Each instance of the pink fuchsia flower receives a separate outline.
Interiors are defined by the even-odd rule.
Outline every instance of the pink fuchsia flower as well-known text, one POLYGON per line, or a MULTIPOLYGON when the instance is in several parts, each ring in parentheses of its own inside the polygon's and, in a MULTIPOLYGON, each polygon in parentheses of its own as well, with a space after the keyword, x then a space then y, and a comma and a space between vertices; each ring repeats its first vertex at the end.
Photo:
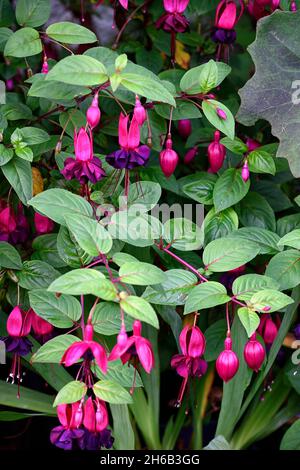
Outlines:
POLYGON ((251 16, 252 16, 257 20, 272 13, 274 11, 280 6, 280 0, 249 0, 248 5, 248 10, 251 16))
POLYGON ((38 340, 42 343, 43 343, 49 340, 52 336, 54 329, 53 325, 36 314, 33 309, 29 309, 28 314, 29 316, 30 314, 31 326, 32 330, 38 340))
POLYGON ((201 330, 196 326, 189 326, 184 327, 179 337, 179 342, 182 353, 174 356, 171 361, 171 367, 175 368, 178 374, 185 378, 190 377, 200 377, 206 373, 207 367, 207 362, 200 358, 204 353, 206 345, 206 340, 201 330))
POLYGON ((134 109, 133 115, 139 126, 142 126, 146 120, 147 116, 146 110, 145 109, 140 100, 138 96, 136 96, 135 104, 134 109))
POLYGON ((295 12, 297 11, 297 5, 295 1, 292 1, 290 7, 290 11, 295 12))
POLYGON ((232 341, 230 337, 227 337, 224 342, 225 350, 221 352, 217 359, 216 363, 216 367, 218 374, 224 382, 228 382, 234 377, 238 370, 239 366, 239 360, 236 354, 232 349, 232 341))
POLYGON ((91 106, 88 109, 86 114, 87 122, 89 125, 91 129, 93 129, 99 124, 101 117, 101 112, 98 103, 98 94, 97 92, 93 98, 91 106))
POLYGON ((128 114, 126 117, 122 112, 119 119, 119 128, 118 132, 119 138, 119 144, 121 149, 114 152, 106 157, 106 161, 112 166, 117 169, 127 169, 129 170, 139 166, 144 166, 148 162, 150 154, 150 148, 146 145, 140 145, 140 126, 134 115, 130 122, 128 114))
POLYGON ((74 138, 75 160, 72 158, 67 158, 64 163, 64 168, 61 172, 68 181, 75 178, 82 184, 85 184, 89 181, 94 184, 105 176, 105 172, 102 167, 102 164, 99 158, 93 156, 93 141, 90 129, 88 129, 88 133, 82 126, 78 133, 74 129, 74 138))
POLYGON ((214 136, 214 140, 208 147, 208 155, 210 167, 212 173, 216 173, 222 168, 226 154, 226 149, 224 145, 220 143, 220 133, 219 131, 215 131, 214 136))
POLYGON ((48 63, 47 58, 48 57, 44 56, 43 63, 41 71, 42 74, 48 74, 49 70, 49 66, 48 63))
POLYGON ((172 141, 171 136, 169 135, 166 142, 166 149, 161 152, 159 158, 161 168, 165 176, 168 178, 173 174, 178 164, 179 160, 178 154, 172 149, 173 144, 172 141))
MULTIPOLYGON (((262 337, 266 345, 271 345, 274 341, 278 333, 278 329, 280 325, 281 324, 277 325, 276 324, 269 313, 263 313, 261 317, 259 326, 257 331, 262 337)), ((277 322, 279 323, 278 319, 277 322)))
POLYGON ((166 13, 159 18, 156 23, 156 27, 159 29, 160 28, 167 32, 182 33, 188 28, 189 22, 183 14, 189 4, 189 0, 163 0, 164 8, 166 13))
POLYGON ((119 2, 124 9, 128 9, 128 0, 119 0, 119 2))
POLYGON ((259 142, 254 139, 250 138, 247 138, 246 140, 246 144, 248 148, 248 152, 251 152, 256 149, 260 147, 262 145, 259 142))
POLYGON ((93 340, 93 326, 89 324, 85 328, 84 340, 77 342, 73 343, 65 352, 62 357, 60 363, 68 367, 72 365, 77 362, 80 358, 84 358, 89 362, 94 359, 99 367, 104 374, 107 370, 107 358, 105 350, 103 346, 93 340))
POLYGON ((141 336, 142 326, 141 322, 139 320, 135 320, 133 326, 133 335, 128 338, 124 337, 124 341, 118 341, 122 344, 116 344, 112 350, 109 356, 108 361, 114 361, 120 358, 124 365, 126 362, 132 362, 136 366, 138 360, 148 374, 154 366, 154 355, 153 351, 152 346, 149 340, 141 336))
POLYGON ((27 240, 29 233, 29 225, 24 213, 22 204, 21 203, 18 205, 17 214, 11 207, 4 204, 3 203, 2 208, 0 211, 0 241, 7 241, 13 244, 23 243, 27 240))
POLYGON ((192 131, 192 127, 191 120, 187 119, 182 119, 184 120, 179 120, 178 125, 178 132, 181 138, 182 137, 185 141, 191 135, 192 131))
POLYGON ((254 333, 246 344, 244 350, 244 358, 249 368, 253 369, 256 373, 260 369, 264 361, 266 353, 264 348, 260 342, 256 339, 256 334, 254 333))
POLYGON ((54 228, 54 223, 51 219, 36 212, 34 215, 34 222, 35 228, 37 235, 47 234, 52 232, 54 228))
POLYGON ((31 328, 31 317, 30 312, 26 312, 22 310, 19 306, 16 306, 9 315, 7 321, 6 325, 7 331, 10 336, 19 338, 27 336, 30 332, 31 328))
POLYGON ((223 44, 231 44, 235 41, 236 37, 236 33, 234 30, 235 27, 242 15, 244 10, 244 4, 242 0, 239 0, 238 4, 234 1, 228 0, 222 0, 219 4, 216 11, 215 20, 215 26, 214 30, 212 34, 212 38, 215 42, 223 44), (239 3, 239 12, 238 9, 238 5, 239 3))
POLYGON ((247 182, 249 180, 250 174, 249 168, 247 160, 246 159, 242 168, 241 175, 244 182, 247 182))
POLYGON ((84 441, 85 433, 84 429, 78 429, 82 423, 83 416, 82 409, 82 402, 76 402, 71 404, 59 404, 57 407, 57 414, 61 425, 56 427, 52 429, 50 435, 50 439, 51 443, 57 447, 61 448, 65 450, 71 450, 77 447, 81 449, 85 449, 84 441))
POLYGON ((84 406, 84 413, 83 424, 86 429, 92 433, 100 432, 104 430, 108 426, 109 422, 107 409, 104 401, 97 399, 93 400, 92 397, 89 397, 86 402, 84 406))
POLYGON ((196 146, 188 150, 184 157, 184 162, 185 164, 189 164, 194 160, 198 153, 198 149, 196 146))
POLYGON ((8 206, 1 210, 0 215, 0 240, 3 241, 8 241, 9 237, 9 235, 15 231, 17 226, 17 224, 14 212, 12 208, 8 206))

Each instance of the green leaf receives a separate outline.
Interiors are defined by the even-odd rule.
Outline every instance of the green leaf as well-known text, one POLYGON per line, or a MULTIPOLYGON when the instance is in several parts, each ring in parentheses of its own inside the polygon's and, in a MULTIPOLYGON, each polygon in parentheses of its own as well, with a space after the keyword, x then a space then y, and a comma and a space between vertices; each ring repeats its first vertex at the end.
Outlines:
POLYGON ((102 380, 95 383, 93 387, 93 390, 96 396, 97 397, 109 403, 116 404, 123 404, 132 403, 132 398, 128 391, 120 385, 109 380, 102 380))
MULTIPOLYGON (((92 320, 95 331, 101 334, 106 335, 111 335, 118 334, 120 330, 120 324, 121 320, 120 313, 120 305, 112 302, 102 302, 97 305, 93 314, 93 318, 92 320)), ((126 315, 124 316, 126 331, 132 331, 132 320, 126 315)))
POLYGON ((208 120, 215 128, 219 130, 233 140, 235 132, 235 123, 234 118, 230 110, 226 106, 219 102, 215 100, 204 100, 202 104, 202 109, 205 116, 208 120), (220 109, 226 113, 227 118, 225 119, 220 118, 217 113, 217 109, 220 109))
POLYGON ((160 284, 153 287, 148 287, 143 294, 143 298, 149 302, 160 305, 173 305, 175 306, 184 304, 187 296, 198 280, 194 274, 182 269, 172 269, 165 272, 165 280, 160 284))
POLYGON ((217 435, 214 439, 210 441, 208 445, 203 448, 203 450, 211 450, 215 451, 217 450, 226 451, 231 450, 230 445, 224 437, 225 436, 220 435, 218 437, 217 435))
POLYGON ((143 383, 138 372, 134 366, 128 364, 124 365, 120 360, 114 361, 108 361, 108 371, 104 374, 96 364, 92 366, 96 376, 100 379, 104 380, 108 380, 118 384, 124 387, 132 387, 134 383, 136 387, 142 387, 143 383))
POLYGON ((183 182, 182 189, 183 193, 192 199, 198 202, 205 204, 212 204, 213 200, 213 190, 218 177, 214 174, 210 174, 205 172, 200 172, 189 176, 185 177, 178 181, 179 183, 183 182))
POLYGON ((235 231, 238 227, 238 217, 236 213, 232 208, 228 208, 220 212, 216 213, 215 209, 213 207, 205 217, 204 222, 204 226, 205 242, 206 244, 218 238, 225 237, 235 231))
POLYGON ((164 238, 169 244, 171 242, 172 248, 183 251, 189 251, 196 250, 200 249, 203 243, 203 231, 194 223, 191 220, 183 218, 177 218, 173 219, 169 219, 164 225, 164 238))
MULTIPOLYGON (((52 406, 53 400, 53 396, 42 393, 32 389, 27 388, 22 385, 22 409, 30 410, 48 414, 49 415, 56 416, 56 414, 52 406)), ((16 408, 20 408, 20 400, 17 393, 18 391, 18 385, 9 384, 3 381, 0 381, 0 404, 3 405, 16 408)))
POLYGON ((64 294, 76 295, 87 294, 92 294, 103 281, 105 279, 102 273, 93 269, 74 269, 61 276, 53 282, 51 284, 48 289, 48 291, 53 292, 58 292, 64 294))
POLYGON ((173 97, 169 91, 165 87, 159 79, 155 80, 149 76, 132 73, 121 73, 122 80, 121 82, 122 86, 136 94, 146 97, 150 100, 157 101, 170 104, 172 106, 176 107, 176 103, 173 97))
POLYGON ((81 340, 78 337, 68 334, 64 335, 60 335, 53 338, 49 340, 38 349, 33 355, 31 359, 31 363, 60 363, 62 357, 67 348, 72 344, 81 340))
POLYGON ((46 75, 40 75, 32 84, 29 90, 28 95, 30 96, 50 99, 51 100, 71 100, 75 97, 81 95, 85 95, 89 93, 88 89, 82 86, 69 85, 65 83, 57 82, 46 80, 46 75))
POLYGON ((127 253, 119 252, 115 253, 114 253, 112 258, 113 262, 119 266, 120 267, 124 264, 128 262, 134 262, 138 261, 135 257, 127 253))
POLYGON ((122 265, 119 271, 119 276, 122 282, 135 285, 149 285, 158 284, 163 282, 165 278, 165 273, 159 268, 153 265, 146 263, 136 261, 134 262, 127 262, 122 265))
POLYGON ((114 448, 120 450, 135 450, 135 437, 127 405, 119 405, 111 404, 110 408, 112 415, 113 421, 114 439, 114 448))
POLYGON ((66 225, 64 214, 71 213, 79 218, 83 216, 93 217, 93 213, 91 205, 83 198, 66 190, 56 188, 54 189, 50 189, 42 192, 37 195, 28 202, 29 205, 42 214, 62 225, 66 225))
POLYGON ((42 43, 40 39, 39 32, 32 28, 26 27, 13 33, 9 38, 5 46, 4 53, 5 56, 8 56, 20 58, 32 56, 38 54, 42 52, 42 43))
POLYGON ((281 289, 284 290, 292 288, 296 286, 300 283, 300 252, 293 249, 292 249, 279 253, 272 258, 269 263, 266 270, 266 274, 279 282, 281 289))
POLYGON ((224 63, 220 62, 215 62, 211 60, 207 63, 193 68, 186 72, 182 78, 180 82, 180 86, 181 90, 188 94, 205 93, 203 86, 208 86, 208 82, 210 82, 211 88, 217 87, 226 77, 231 71, 231 67, 224 63))
POLYGON ((278 247, 279 236, 275 233, 265 229, 256 227, 244 227, 232 233, 231 236, 236 236, 239 238, 251 241, 257 243, 260 248, 260 254, 276 254, 280 250, 278 247))
POLYGON ((276 222, 274 212, 269 204, 264 197, 257 193, 249 192, 242 200, 237 208, 238 215, 241 222, 244 226, 257 227, 264 228, 273 232, 277 231, 276 230, 276 222))
POLYGON ((118 293, 116 287, 113 282, 107 279, 102 279, 101 282, 94 286, 93 290, 91 293, 96 296, 108 301, 112 301, 117 299, 117 295, 118 293))
MULTIPOLYGON (((141 181, 137 183, 130 185, 128 194, 127 199, 127 203, 128 207, 135 205, 140 205, 146 208, 144 210, 150 210, 155 207, 155 206, 159 201, 161 197, 162 189, 161 191, 161 186, 157 183, 149 181, 141 181)), ((126 193, 122 193, 123 195, 126 193)))
POLYGON ((14 158, 1 167, 2 170, 5 177, 16 192, 21 201, 26 205, 32 197, 32 177, 31 166, 29 162, 18 158, 14 158))
POLYGON ((19 25, 24 26, 35 27, 40 26, 47 22, 49 18, 51 10, 50 0, 18 0, 16 7, 16 18, 19 25))
POLYGON ((257 311, 261 312, 266 311, 265 307, 270 307, 267 311, 271 313, 280 310, 290 304, 294 303, 293 299, 285 294, 276 290, 270 289, 266 289, 268 290, 263 290, 256 293, 251 297, 250 302, 251 306, 257 311))
POLYGON ((3 144, 0 144, 0 166, 2 166, 9 162, 13 157, 14 155, 13 149, 5 147, 3 144))
POLYGON ((184 314, 195 312, 202 309, 211 308, 225 303, 230 301, 230 298, 227 294, 226 288, 220 283, 212 281, 207 281, 209 282, 204 282, 194 287, 188 296, 186 303, 185 302, 184 314))
POLYGON ((1 107, 1 111, 3 115, 6 119, 10 121, 23 120, 31 119, 32 117, 32 112, 30 108, 24 104, 22 103, 17 102, 15 103, 6 104, 2 106, 1 107))
POLYGON ((238 309, 238 315, 241 322, 247 333, 249 339, 257 329, 260 321, 258 315, 247 307, 243 307, 238 309))
POLYGON ((18 157, 30 162, 33 161, 33 153, 31 149, 32 148, 26 147, 22 147, 24 148, 15 148, 15 152, 18 157))
POLYGON ((225 137, 221 139, 221 143, 229 150, 234 153, 238 155, 242 155, 248 152, 248 148, 246 144, 240 139, 236 137, 232 141, 229 137, 225 137))
POLYGON ((284 451, 293 450, 300 450, 300 420, 296 420, 288 429, 284 435, 281 442, 280 446, 280 450, 286 450, 284 451))
POLYGON ((23 270, 17 273, 18 278, 20 287, 31 290, 32 289, 40 289, 47 288, 51 282, 52 282, 61 274, 51 266, 45 262, 33 260, 34 261, 25 261, 23 264, 23 270))
POLYGON ((213 195, 214 205, 217 213, 225 209, 232 206, 237 203, 246 196, 249 190, 250 184, 250 180, 244 182, 241 176, 241 170, 232 168, 225 171, 218 179, 214 187, 213 195))
POLYGON ((141 212, 141 205, 133 205, 129 211, 121 210, 113 214, 110 225, 108 225, 108 230, 112 237, 126 242, 132 245, 141 247, 152 246, 155 240, 160 238, 162 230, 162 226, 160 222, 157 218, 141 212))
POLYGON ((259 251, 259 247, 254 243, 249 241, 246 245, 245 241, 237 238, 229 238, 220 238, 209 243, 206 247, 203 254, 203 261, 207 269, 214 272, 222 272, 235 269, 255 258, 259 251))
POLYGON ((300 250, 300 229, 296 229, 288 233, 279 240, 278 243, 279 246, 288 246, 300 250))
MULTIPOLYGON (((173 121, 177 121, 183 119, 199 119, 202 115, 198 107, 197 107, 192 103, 184 100, 176 101, 176 107, 173 111, 172 118, 173 121)), ((170 116, 170 105, 166 104, 155 104, 155 112, 160 116, 168 120, 170 116)))
POLYGON ((88 264, 92 261, 93 257, 86 253, 77 243, 73 236, 66 227, 61 226, 58 234, 57 241, 57 248, 60 258, 69 266, 73 268, 77 268, 82 267, 88 264))
POLYGON ((232 291, 235 297, 240 300, 250 301, 251 298, 255 293, 261 291, 259 290, 273 289, 277 290, 279 287, 279 283, 270 277, 265 275, 253 274, 247 274, 238 277, 233 283, 232 287, 232 291))
POLYGON ((159 327, 158 319, 156 314, 153 308, 145 299, 131 295, 129 295, 120 301, 120 305, 127 314, 132 317, 139 320, 147 323, 157 328, 159 327))
POLYGON ((257 149, 248 154, 247 158, 250 171, 256 173, 265 173, 275 175, 276 171, 276 168, 274 160, 269 153, 263 150, 257 149))
POLYGON ((224 319, 215 322, 206 329, 205 333, 206 343, 206 347, 204 355, 204 359, 209 362, 211 361, 215 361, 224 348, 224 339, 226 336, 227 327, 226 322, 224 319))
POLYGON ((20 142, 24 143, 27 145, 37 145, 45 142, 51 139, 48 133, 41 129, 33 127, 24 127, 22 128, 16 128, 12 135, 11 136, 11 141, 14 145, 20 142))
POLYGON ((293 104, 294 93, 296 102, 299 96, 297 88, 292 88, 293 83, 297 84, 299 79, 298 72, 300 64, 299 52, 300 32, 298 27, 300 11, 293 13, 276 10, 273 15, 268 16, 258 23, 256 39, 249 49, 255 66, 255 74, 240 91, 242 103, 237 117, 238 121, 247 126, 252 125, 259 119, 269 121, 272 127, 272 134, 280 140, 277 157, 283 157, 288 159, 291 170, 295 177, 300 177, 299 144, 299 137, 297 123, 300 115, 299 106, 293 104), (266 60, 266 50, 268 55, 271 60, 266 60))
POLYGON ((76 298, 69 295, 62 295, 58 297, 53 293, 43 289, 39 289, 37 290, 33 290, 29 292, 29 297, 30 305, 35 312, 42 318, 46 320, 50 323, 59 328, 67 328, 73 326, 74 322, 79 320, 81 316, 81 307, 80 303, 76 298))
POLYGON ((100 85, 107 81, 108 78, 106 70, 102 63, 91 57, 84 55, 72 55, 60 60, 50 71, 47 75, 46 80, 52 81, 52 80, 73 85, 80 85, 87 86, 100 85))
POLYGON ((110 235, 106 229, 96 221, 84 216, 79 217, 73 214, 66 214, 65 219, 68 227, 71 232, 79 245, 85 252, 95 257, 101 254, 105 254, 109 252, 112 246, 112 239, 110 235))
POLYGON ((13 246, 8 243, 4 241, 0 241, 0 265, 2 268, 15 269, 19 270, 22 269, 22 261, 20 256, 18 252, 13 246))
POLYGON ((57 248, 57 234, 53 233, 38 236, 33 240, 32 247, 34 251, 31 257, 31 259, 39 260, 48 263, 55 268, 65 267, 66 263, 60 258, 57 248))
POLYGON ((93 43, 97 41, 97 37, 93 32, 86 28, 81 25, 71 22, 60 22, 49 25, 46 30, 46 33, 50 38, 63 43, 68 44, 89 44, 93 43))
POLYGON ((53 405, 54 407, 60 404, 64 404, 73 403, 81 400, 85 395, 87 391, 87 387, 85 383, 80 381, 75 380, 75 381, 70 382, 62 388, 59 392, 56 397, 53 405))

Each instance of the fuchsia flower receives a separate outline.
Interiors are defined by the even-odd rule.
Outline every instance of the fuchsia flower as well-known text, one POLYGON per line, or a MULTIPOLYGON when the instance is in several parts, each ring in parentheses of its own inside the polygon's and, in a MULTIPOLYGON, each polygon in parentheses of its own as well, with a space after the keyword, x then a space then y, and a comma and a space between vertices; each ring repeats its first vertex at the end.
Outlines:
POLYGON ((10 206, 6 206, 4 201, 0 206, 0 241, 7 241, 14 244, 24 243, 27 239, 29 234, 29 225, 24 213, 23 207, 20 202, 16 214, 10 206))
POLYGON ((50 233, 53 231, 54 227, 54 223, 51 219, 36 212, 34 215, 34 221, 35 229, 37 233, 37 235, 41 235, 50 233))
POLYGON ((290 7, 290 11, 295 12, 297 11, 297 5, 295 1, 292 1, 290 7))
POLYGON ((232 349, 232 341, 230 337, 227 337, 224 342, 225 350, 221 352, 217 359, 216 364, 216 368, 219 375, 224 382, 228 382, 234 377, 238 370, 239 366, 239 360, 236 354, 232 349))
POLYGON ((136 367, 138 360, 148 374, 154 366, 154 355, 150 341, 145 338, 141 336, 142 326, 141 322, 139 320, 135 320, 133 324, 133 335, 128 338, 127 335, 122 338, 114 347, 111 352, 108 359, 110 361, 114 361, 120 358, 124 365, 126 362, 132 362, 136 367))
POLYGON ((174 356, 171 361, 171 367, 176 369, 177 373, 184 378, 190 377, 200 377, 205 374, 207 367, 207 362, 200 358, 204 353, 206 345, 206 341, 203 332, 196 326, 186 325, 180 334, 179 339, 180 346, 182 353, 174 356))
POLYGON ((208 155, 210 166, 211 171, 212 173, 216 173, 222 168, 226 154, 226 149, 224 145, 220 143, 220 133, 219 131, 215 131, 214 136, 214 140, 208 147, 208 155))
POLYGON ((242 0, 238 0, 239 6, 239 13, 237 3, 233 0, 222 0, 219 4, 216 11, 215 20, 215 26, 214 30, 212 34, 212 38, 215 42, 223 44, 231 44, 235 42, 236 38, 236 33, 234 29, 237 23, 241 17, 243 13, 244 9, 244 4, 242 0))
POLYGON ((93 129, 99 124, 101 117, 101 112, 98 103, 98 93, 96 93, 93 98, 91 106, 88 109, 86 114, 87 122, 89 125, 91 129, 93 129))
POLYGON ((48 74, 49 70, 49 66, 48 63, 47 58, 48 57, 44 56, 43 64, 42 66, 41 73, 44 74, 48 74))
POLYGON ((84 408, 84 413, 83 424, 87 430, 93 433, 100 432, 104 430, 108 425, 108 414, 105 402, 98 399, 94 400, 90 397, 86 401, 84 408))
POLYGON ((59 404, 57 407, 57 414, 61 425, 56 427, 52 429, 50 435, 50 439, 51 443, 57 447, 61 448, 65 450, 72 450, 76 446, 81 449, 84 449, 84 439, 85 433, 84 429, 78 429, 82 422, 82 411, 80 412, 82 406, 80 402, 76 402, 71 404, 59 404))
POLYGON ((107 369, 107 358, 105 350, 103 346, 93 340, 93 326, 88 323, 85 328, 84 340, 76 342, 67 348, 62 357, 60 363, 68 367, 74 364, 81 358, 83 358, 90 364, 91 360, 95 359, 97 364, 103 373, 106 373, 107 369))
POLYGON ((162 28, 164 31, 169 32, 183 33, 187 29, 189 22, 183 14, 189 4, 189 0, 164 0, 163 2, 164 8, 166 13, 164 14, 157 20, 156 25, 157 28, 162 28))
POLYGON ((264 361, 266 353, 264 348, 260 342, 256 339, 256 334, 254 333, 246 344, 244 350, 244 359, 248 366, 256 372, 258 372, 264 361))
POLYGON ((247 160, 246 159, 242 168, 241 175, 244 182, 247 182, 249 180, 250 174, 249 168, 247 160))
POLYGON ((173 144, 172 139, 170 133, 166 141, 166 149, 162 151, 161 152, 159 158, 161 168, 165 176, 168 178, 173 174, 178 164, 179 160, 178 154, 172 149, 173 144))
POLYGON ((256 149, 260 147, 262 145, 259 142, 254 139, 248 137, 246 140, 246 144, 248 148, 248 152, 251 152, 256 149))
POLYGON ((36 338, 42 343, 43 343, 49 340, 52 336, 54 329, 53 325, 36 314, 33 309, 29 309, 28 313, 29 317, 30 315, 31 327, 36 338))
POLYGON ((272 13, 274 11, 280 6, 280 0, 249 0, 248 5, 248 10, 251 16, 252 16, 257 20, 272 13))
POLYGON ((93 142, 91 130, 89 128, 87 132, 82 126, 77 134, 76 130, 74 130, 74 138, 75 160, 72 158, 67 158, 64 163, 64 168, 61 172, 68 181, 75 178, 82 184, 86 184, 89 181, 94 184, 105 176, 105 172, 102 167, 102 164, 99 158, 93 156, 93 142))
POLYGON ((257 331, 262 337, 264 341, 267 346, 271 345, 274 341, 277 335, 279 327, 280 327, 280 322, 279 317, 276 318, 277 322, 277 324, 273 321, 271 315, 268 313, 263 313, 260 320, 260 324, 257 331))
POLYGON ((135 117, 135 115, 129 122, 129 116, 122 113, 121 112, 119 120, 119 144, 121 149, 114 152, 106 157, 106 161, 112 166, 117 169, 127 169, 129 170, 139 166, 143 166, 148 162, 150 154, 150 148, 146 145, 140 145, 140 128, 139 123, 135 117))
POLYGON ((188 119, 182 119, 184 120, 179 120, 178 125, 178 132, 181 137, 185 140, 191 135, 192 131, 192 125, 190 120, 188 119))
POLYGON ((188 150, 184 157, 184 162, 185 164, 189 164, 194 160, 198 153, 198 149, 196 146, 188 150))
POLYGON ((133 115, 139 126, 142 126, 146 120, 147 116, 146 110, 145 109, 143 105, 142 107, 141 101, 140 101, 138 96, 136 96, 135 105, 133 115))

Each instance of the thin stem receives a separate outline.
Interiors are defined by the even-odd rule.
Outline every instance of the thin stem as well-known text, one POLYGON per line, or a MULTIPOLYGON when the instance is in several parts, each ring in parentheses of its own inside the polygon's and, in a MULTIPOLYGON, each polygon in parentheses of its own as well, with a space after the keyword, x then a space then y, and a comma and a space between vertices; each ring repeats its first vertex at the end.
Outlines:
POLYGON ((150 0, 146 0, 143 4, 140 5, 134 10, 132 12, 128 17, 127 19, 121 28, 118 33, 115 41, 112 47, 112 49, 117 49, 122 35, 124 31, 129 23, 134 17, 137 12, 142 9, 149 3, 150 3, 150 0))
POLYGON ((47 39, 52 42, 60 46, 66 50, 71 54, 74 55, 74 52, 66 46, 66 45, 59 42, 53 39, 48 36, 47 35, 47 39))
POLYGON ((230 324, 229 309, 229 303, 226 303, 226 314, 227 330, 227 335, 230 335, 230 331, 231 329, 230 324))
POLYGON ((173 114, 173 109, 174 109, 172 105, 170 111, 169 123, 168 130, 168 134, 171 135, 172 118, 173 114))
POLYGON ((84 338, 85 328, 84 310, 84 295, 82 295, 80 296, 81 302, 81 311, 82 309, 81 318, 81 326, 83 338, 84 338))
POLYGON ((200 278, 202 282, 206 282, 208 281, 203 275, 199 273, 199 271, 181 258, 174 253, 169 250, 170 249, 165 248, 161 248, 162 250, 163 251, 168 254, 176 260, 181 264, 186 267, 198 277, 200 278))
POLYGON ((112 98, 113 99, 114 99, 121 109, 124 115, 125 115, 126 117, 127 113, 125 109, 120 102, 113 94, 113 93, 109 91, 111 90, 106 90, 106 91, 112 98))

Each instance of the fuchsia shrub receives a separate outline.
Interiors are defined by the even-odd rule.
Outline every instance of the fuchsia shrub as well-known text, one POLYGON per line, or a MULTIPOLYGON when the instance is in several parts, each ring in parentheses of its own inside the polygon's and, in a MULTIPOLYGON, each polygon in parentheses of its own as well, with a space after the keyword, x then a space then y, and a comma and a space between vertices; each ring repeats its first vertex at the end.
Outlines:
POLYGON ((300 298, 299 131, 299 105, 293 93, 300 69, 299 52, 295 49, 300 39, 298 2, 224 0, 207 2, 192 0, 101 1, 59 2, 71 21, 57 20, 51 0, 17 0, 15 5, 3 0, 0 20, 2 89, 0 111, 0 300, 0 336, 7 363, 0 368, 0 427, 33 413, 34 419, 52 418, 45 444, 66 450, 137 449, 239 449, 268 446, 267 436, 277 431, 281 449, 299 448, 299 325, 297 310, 300 298), (96 24, 101 17, 110 18, 102 32, 96 24))

